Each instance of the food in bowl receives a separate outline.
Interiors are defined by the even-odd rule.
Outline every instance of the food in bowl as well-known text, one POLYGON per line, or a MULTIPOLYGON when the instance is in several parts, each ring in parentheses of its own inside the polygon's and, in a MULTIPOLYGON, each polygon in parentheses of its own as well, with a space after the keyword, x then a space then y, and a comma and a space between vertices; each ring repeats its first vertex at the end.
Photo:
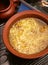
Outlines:
POLYGON ((36 18, 28 17, 29 18, 24 18, 19 20, 12 25, 9 31, 9 40, 12 47, 19 52, 25 54, 29 55, 30 54, 34 54, 38 53, 43 50, 47 48, 48 46, 48 25, 44 22, 41 20, 36 18))

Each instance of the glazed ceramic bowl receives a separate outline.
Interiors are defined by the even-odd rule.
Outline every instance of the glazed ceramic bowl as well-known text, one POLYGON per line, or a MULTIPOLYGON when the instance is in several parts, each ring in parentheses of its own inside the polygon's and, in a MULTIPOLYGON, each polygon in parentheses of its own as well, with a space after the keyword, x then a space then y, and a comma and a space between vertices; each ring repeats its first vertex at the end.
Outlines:
POLYGON ((44 11, 48 13, 48 0, 41 0, 42 8, 44 11))
POLYGON ((19 1, 17 0, 8 0, 4 1, 6 0, 1 0, 0 3, 0 19, 7 19, 11 17, 15 12, 15 9, 18 5, 19 1))
POLYGON ((5 45, 10 52, 16 56, 27 59, 31 59, 40 57, 46 55, 44 54, 48 54, 48 48, 47 48, 44 50, 38 53, 34 54, 27 55, 25 54, 20 53, 12 48, 12 47, 9 42, 9 36, 8 38, 9 34, 9 31, 11 27, 14 23, 20 19, 28 17, 33 17, 38 18, 44 21, 48 24, 48 16, 40 12, 35 11, 33 10, 34 11, 30 10, 26 10, 28 11, 24 11, 16 14, 9 19, 5 25, 3 31, 3 40, 5 45))

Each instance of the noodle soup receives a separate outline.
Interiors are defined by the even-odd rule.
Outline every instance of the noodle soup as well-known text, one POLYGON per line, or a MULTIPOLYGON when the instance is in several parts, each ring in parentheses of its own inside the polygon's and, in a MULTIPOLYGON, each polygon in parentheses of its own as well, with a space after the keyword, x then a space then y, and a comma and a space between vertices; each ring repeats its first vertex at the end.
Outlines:
POLYGON ((48 25, 41 20, 36 18, 33 18, 29 17, 31 18, 26 18, 18 20, 16 23, 14 23, 10 29, 9 34, 9 40, 12 47, 19 52, 25 54, 34 54, 38 53, 43 50, 47 48, 48 44, 48 25))

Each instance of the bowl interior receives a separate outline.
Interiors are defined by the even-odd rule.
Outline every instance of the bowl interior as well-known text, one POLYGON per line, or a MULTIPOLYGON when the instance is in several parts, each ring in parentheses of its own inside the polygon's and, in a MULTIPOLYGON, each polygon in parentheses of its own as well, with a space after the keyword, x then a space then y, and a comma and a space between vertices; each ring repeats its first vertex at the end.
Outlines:
POLYGON ((8 0, 5 1, 3 0, 0 1, 0 7, 1 5, 0 10, 0 11, 4 10, 9 7, 10 3, 10 1, 8 0))

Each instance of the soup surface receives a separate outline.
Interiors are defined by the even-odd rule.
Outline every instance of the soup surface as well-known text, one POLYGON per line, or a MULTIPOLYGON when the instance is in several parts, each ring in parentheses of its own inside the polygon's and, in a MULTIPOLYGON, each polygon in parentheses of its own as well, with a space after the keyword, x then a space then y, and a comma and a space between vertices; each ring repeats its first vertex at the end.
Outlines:
POLYGON ((39 52, 45 49, 48 45, 48 25, 41 20, 36 18, 26 18, 18 20, 16 23, 14 23, 10 29, 9 34, 9 39, 10 43, 14 49, 21 53, 26 54, 34 54, 39 52))

